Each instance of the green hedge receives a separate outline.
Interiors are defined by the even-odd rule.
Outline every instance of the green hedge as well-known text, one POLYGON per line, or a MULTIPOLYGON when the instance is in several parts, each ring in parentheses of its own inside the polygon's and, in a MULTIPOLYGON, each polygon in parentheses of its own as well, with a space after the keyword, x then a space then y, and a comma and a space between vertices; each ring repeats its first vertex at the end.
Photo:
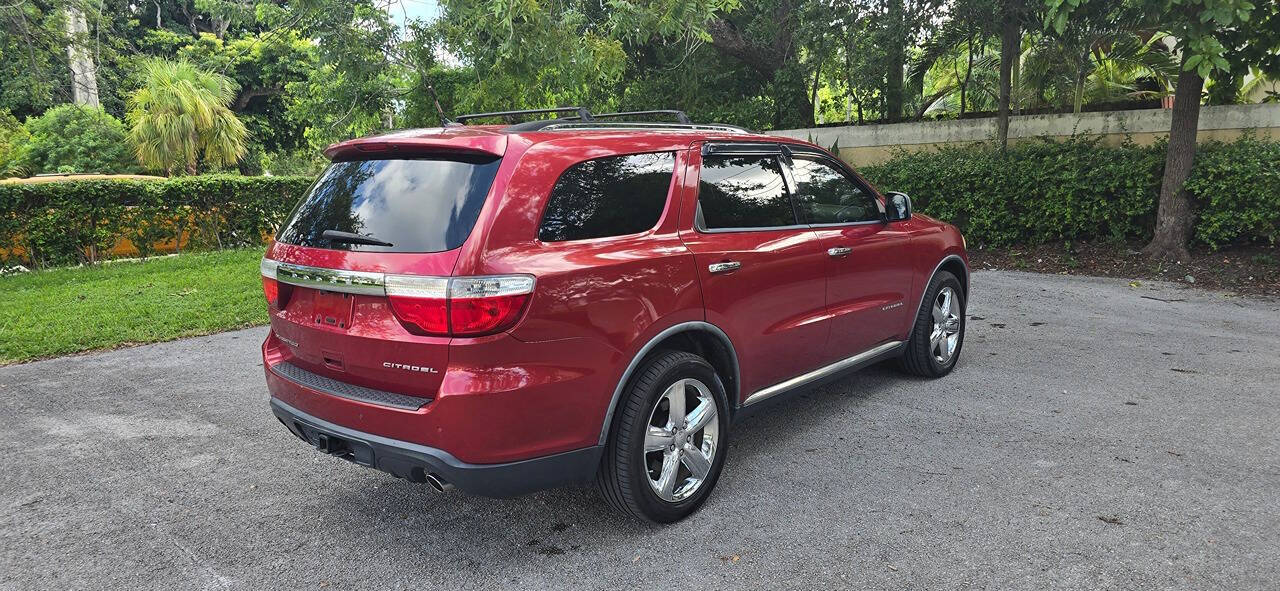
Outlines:
MULTIPOLYGON (((965 232, 970 244, 1004 245, 1065 240, 1110 239, 1148 239, 1152 234, 1166 146, 1104 146, 1096 139, 1075 139, 1063 142, 1040 141, 1015 144, 1004 154, 990 146, 951 147, 916 153, 901 152, 884 164, 863 168, 863 173, 881 189, 908 192, 918 210, 955 224, 965 232)), ((1233 143, 1208 142, 1199 146, 1192 177, 1186 184, 1198 203, 1195 239, 1214 248, 1234 242, 1277 242, 1280 238, 1280 143, 1261 141, 1248 134, 1233 143)))
POLYGON ((8 252, 3 263, 19 262, 43 267, 97 259, 121 238, 128 238, 146 256, 154 243, 178 239, 185 231, 188 237, 178 245, 181 250, 198 250, 260 244, 285 218, 312 182, 312 177, 249 177, 226 175, 169 178, 163 181, 93 180, 24 184, 0 184, 0 248, 20 246, 26 253, 20 257, 8 252))

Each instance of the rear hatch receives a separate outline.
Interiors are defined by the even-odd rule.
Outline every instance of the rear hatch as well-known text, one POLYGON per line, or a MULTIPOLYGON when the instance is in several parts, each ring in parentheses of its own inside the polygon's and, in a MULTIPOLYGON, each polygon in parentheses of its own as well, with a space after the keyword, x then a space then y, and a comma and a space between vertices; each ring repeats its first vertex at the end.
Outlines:
POLYGON ((341 161, 331 164, 289 217, 262 262, 263 281, 270 308, 272 329, 287 349, 283 357, 296 377, 296 368, 343 383, 413 397, 434 398, 448 362, 448 345, 451 339, 446 302, 452 273, 462 245, 470 234, 495 179, 501 158, 493 155, 438 155, 341 161))

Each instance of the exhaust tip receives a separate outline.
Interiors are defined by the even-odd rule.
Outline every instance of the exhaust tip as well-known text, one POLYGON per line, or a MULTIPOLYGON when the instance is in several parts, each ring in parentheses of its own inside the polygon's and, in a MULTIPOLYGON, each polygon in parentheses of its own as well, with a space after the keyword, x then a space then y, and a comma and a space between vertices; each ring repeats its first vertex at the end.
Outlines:
POLYGON ((425 477, 426 481, 436 492, 443 493, 449 492, 453 490, 455 486, 432 473, 428 473, 425 477))

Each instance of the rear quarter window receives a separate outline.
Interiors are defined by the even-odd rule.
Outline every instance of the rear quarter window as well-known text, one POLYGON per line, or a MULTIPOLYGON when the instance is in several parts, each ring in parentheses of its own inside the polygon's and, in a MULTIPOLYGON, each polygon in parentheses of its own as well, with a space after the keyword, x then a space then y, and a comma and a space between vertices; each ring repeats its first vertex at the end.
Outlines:
POLYGON ((496 175, 500 162, 498 158, 451 157, 428 159, 393 159, 335 162, 328 167, 279 232, 277 241, 288 244, 331 249, 383 252, 439 252, 458 248, 470 234, 496 175), (374 238, 391 246, 332 240, 322 235, 327 229, 374 238))
POLYGON ((674 153, 662 152, 601 158, 578 163, 567 168, 552 188, 538 232, 538 238, 545 243, 636 234, 651 229, 656 225, 666 204, 674 171, 674 153))

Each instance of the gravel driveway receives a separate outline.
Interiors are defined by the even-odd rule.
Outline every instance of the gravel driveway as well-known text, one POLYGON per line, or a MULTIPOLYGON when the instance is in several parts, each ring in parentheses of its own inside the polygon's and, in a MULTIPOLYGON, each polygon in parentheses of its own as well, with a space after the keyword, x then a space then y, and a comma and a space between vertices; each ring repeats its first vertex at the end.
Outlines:
POLYGON ((251 589, 291 588, 852 588, 1276 588, 1280 568, 1280 304, 1158 284, 1000 272, 977 272, 964 355, 953 375, 938 381, 911 380, 880 366, 793 398, 738 425, 720 486, 699 514, 671 527, 649 527, 614 516, 591 489, 559 490, 506 501, 443 494, 316 453, 284 431, 268 411, 259 354, 260 329, 0 368, 0 588, 251 589))

